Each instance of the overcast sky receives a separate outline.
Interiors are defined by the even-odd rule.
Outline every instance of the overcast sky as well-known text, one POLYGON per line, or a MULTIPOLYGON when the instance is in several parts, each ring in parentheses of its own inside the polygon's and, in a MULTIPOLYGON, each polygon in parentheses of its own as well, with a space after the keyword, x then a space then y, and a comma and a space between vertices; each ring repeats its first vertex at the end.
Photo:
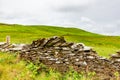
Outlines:
POLYGON ((7 23, 26 24, 33 24, 50 25, 67 26, 80 28, 86 30, 93 32, 109 35, 120 35, 120 0, 0 0, 0 22, 7 23))

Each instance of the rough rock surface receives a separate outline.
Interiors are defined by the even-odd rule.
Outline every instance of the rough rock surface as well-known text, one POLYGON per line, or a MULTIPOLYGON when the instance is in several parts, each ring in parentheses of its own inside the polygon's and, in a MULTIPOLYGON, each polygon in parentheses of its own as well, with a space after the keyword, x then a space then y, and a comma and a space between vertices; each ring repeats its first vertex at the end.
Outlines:
POLYGON ((4 42, 0 42, 0 51, 3 52, 19 52, 23 50, 21 49, 25 48, 23 47, 27 45, 25 44, 8 44, 4 42))
POLYGON ((117 69, 120 74, 120 51, 117 51, 116 54, 112 54, 110 58, 111 61, 114 66, 116 66, 117 69))
MULTIPOLYGON (((26 47, 25 49, 21 51, 20 56, 20 58, 25 60, 28 61, 35 63, 42 63, 49 67, 50 67, 63 73, 68 71, 70 66, 71 66, 78 72, 83 72, 81 71, 90 72, 96 72, 98 75, 105 76, 103 77, 107 79, 107 78, 114 77, 114 73, 117 71, 119 71, 120 73, 120 63, 116 63, 116 60, 113 56, 112 55, 111 59, 107 59, 103 57, 98 56, 98 54, 90 47, 88 47, 81 43, 70 43, 65 41, 64 37, 51 37, 53 38, 45 39, 46 38, 35 40, 37 41, 33 41, 33 43, 27 46, 26 47)), ((120 57, 119 59, 117 59, 117 61, 120 61, 120 57)), ((119 56, 117 54, 117 56, 116 58, 119 56)))

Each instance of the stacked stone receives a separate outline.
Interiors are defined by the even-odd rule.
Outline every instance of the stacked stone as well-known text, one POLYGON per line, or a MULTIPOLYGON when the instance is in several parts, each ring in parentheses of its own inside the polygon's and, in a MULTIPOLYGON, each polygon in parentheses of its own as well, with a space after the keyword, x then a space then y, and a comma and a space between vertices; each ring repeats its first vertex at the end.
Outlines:
POLYGON ((4 42, 0 42, 0 51, 3 52, 20 52, 23 48, 25 45, 26 44, 9 44, 4 42))
POLYGON ((49 67, 50 67, 63 73, 68 71, 70 66, 71 66, 78 72, 84 72, 82 71, 89 72, 95 72, 100 75, 108 77, 112 77, 114 76, 114 72, 117 70, 115 66, 111 64, 111 61, 103 57, 98 56, 98 54, 90 47, 85 46, 83 43, 70 43, 65 41, 64 37, 51 37, 53 38, 45 39, 45 38, 34 41, 33 42, 31 45, 27 46, 26 47, 25 49, 21 51, 20 56, 20 58, 25 60, 28 61, 35 63, 42 63, 49 67))
POLYGON ((10 44, 8 44, 4 42, 1 42, 0 45, 0 51, 5 52, 7 52, 9 48, 14 47, 10 44))
POLYGON ((120 72, 120 51, 117 51, 116 54, 112 54, 110 58, 111 61, 114 66, 117 66, 115 67, 119 70, 117 71, 120 72))

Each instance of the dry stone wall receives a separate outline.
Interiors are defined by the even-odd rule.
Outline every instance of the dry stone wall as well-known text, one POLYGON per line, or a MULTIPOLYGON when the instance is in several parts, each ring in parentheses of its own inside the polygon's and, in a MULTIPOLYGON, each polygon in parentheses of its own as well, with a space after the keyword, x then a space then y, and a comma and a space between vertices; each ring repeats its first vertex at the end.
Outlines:
MULTIPOLYGON (((68 71, 70 66, 72 66, 74 70, 76 70, 78 72, 83 72, 81 71, 88 72, 95 72, 99 75, 101 75, 107 77, 113 77, 115 72, 120 70, 120 63, 115 63, 116 60, 115 59, 114 60, 112 55, 111 59, 107 59, 103 57, 98 56, 98 54, 90 47, 86 46, 82 43, 74 43, 66 42, 64 38, 65 37, 51 37, 53 38, 45 39, 46 38, 35 40, 37 41, 33 41, 33 43, 25 48, 25 49, 21 51, 20 56, 20 58, 25 60, 28 61, 35 63, 42 63, 49 67, 50 67, 63 73, 68 71)), ((116 56, 118 57, 118 55, 116 56)), ((118 59, 117 60, 119 61, 118 59)))
POLYGON ((5 42, 0 42, 0 51, 3 52, 18 52, 22 51, 23 47, 27 45, 25 44, 8 44, 5 42))
POLYGON ((5 52, 17 52, 21 53, 19 55, 20 59, 27 60, 25 61, 31 62, 35 64, 37 63, 38 64, 42 63, 47 66, 47 67, 52 68, 63 73, 67 72, 69 69, 69 67, 74 67, 72 68, 78 72, 96 72, 98 76, 104 76, 104 79, 108 79, 109 80, 108 78, 116 76, 114 74, 115 72, 119 72, 120 74, 120 52, 119 50, 116 54, 112 54, 109 59, 100 56, 90 47, 86 46, 82 43, 65 42, 67 41, 63 38, 65 37, 52 37, 47 39, 45 38, 39 39, 35 41, 31 42, 33 43, 28 45, 24 44, 8 44, 4 42, 0 42, 0 51, 5 52))
POLYGON ((112 65, 116 66, 119 73, 120 73, 120 51, 117 51, 116 54, 112 54, 110 58, 110 59, 112 63, 112 65))

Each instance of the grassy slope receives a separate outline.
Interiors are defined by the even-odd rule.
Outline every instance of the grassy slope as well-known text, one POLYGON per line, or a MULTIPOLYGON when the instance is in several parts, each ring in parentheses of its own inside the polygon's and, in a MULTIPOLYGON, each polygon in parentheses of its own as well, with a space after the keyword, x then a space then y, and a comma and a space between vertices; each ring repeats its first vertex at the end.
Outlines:
POLYGON ((120 37, 106 36, 96 34, 88 32, 85 31, 80 29, 74 28, 65 28, 61 27, 45 26, 30 26, 14 25, 0 24, 0 42, 3 41, 5 41, 5 37, 8 35, 12 36, 11 37, 11 42, 14 43, 31 43, 33 39, 34 40, 35 40, 39 38, 55 36, 63 36, 65 37, 67 41, 74 42, 82 42, 88 46, 90 46, 94 47, 95 51, 96 49, 98 53, 103 56, 108 56, 108 54, 115 52, 117 49, 118 51, 120 47, 119 43, 120 45, 120 37))
MULTIPOLYGON (((93 46, 96 51, 101 55, 106 56, 108 56, 109 53, 113 53, 114 52, 120 48, 120 37, 104 36, 91 33, 79 29, 73 28, 64 28, 60 27, 44 26, 30 26, 12 25, 0 24, 0 42, 3 41, 5 41, 5 37, 8 35, 12 36, 11 37, 11 42, 14 43, 31 43, 33 39, 34 40, 40 38, 46 37, 57 36, 63 36, 65 37, 67 41, 78 42, 82 42, 89 46, 93 46)), ((17 57, 16 59, 16 54, 14 54, 0 53, 0 80, 41 80, 59 80, 59 73, 55 73, 50 71, 50 74, 48 75, 44 72, 36 76, 34 70, 33 72, 33 68, 36 68, 32 65, 27 65, 26 67, 26 63, 22 61, 18 61, 17 57)), ((93 80, 90 78, 86 79, 83 75, 82 78, 75 79, 78 80, 93 80)), ((68 78, 64 79, 65 80, 73 80, 73 76, 65 76, 68 78)), ((76 76, 76 74, 69 74, 76 76)))
POLYGON ((75 37, 82 36, 97 36, 97 34, 93 34, 88 32, 86 32, 82 30, 74 28, 64 28, 60 27, 44 26, 29 26, 13 25, 0 25, 0 31, 1 35, 0 40, 3 40, 6 35, 10 35, 12 37, 12 41, 18 43, 22 43, 20 42, 27 43, 28 43, 37 38, 45 37, 56 36, 70 36, 72 37, 77 36, 75 37))

